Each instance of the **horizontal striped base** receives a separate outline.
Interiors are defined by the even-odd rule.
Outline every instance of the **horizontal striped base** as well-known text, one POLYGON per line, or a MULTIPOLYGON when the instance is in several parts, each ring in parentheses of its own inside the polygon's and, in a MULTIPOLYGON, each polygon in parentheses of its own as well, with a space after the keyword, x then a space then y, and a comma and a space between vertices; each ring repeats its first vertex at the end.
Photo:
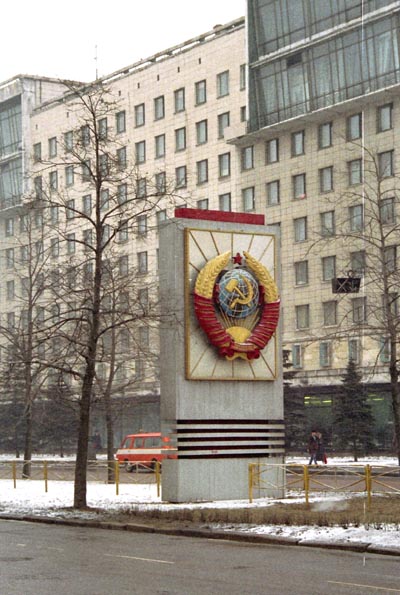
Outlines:
POLYGON ((264 457, 279 456, 284 454, 284 420, 177 420, 176 426, 177 446, 177 453, 178 459, 241 458, 264 457))

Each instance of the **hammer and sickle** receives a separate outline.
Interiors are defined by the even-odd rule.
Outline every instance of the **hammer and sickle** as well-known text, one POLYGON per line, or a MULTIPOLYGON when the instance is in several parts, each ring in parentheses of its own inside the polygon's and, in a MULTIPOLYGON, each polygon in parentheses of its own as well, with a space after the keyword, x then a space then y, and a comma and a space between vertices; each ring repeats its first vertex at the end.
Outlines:
POLYGON ((243 276, 240 276, 241 280, 246 284, 247 294, 244 294, 241 290, 238 285, 239 283, 237 279, 233 278, 226 284, 226 288, 229 293, 234 293, 238 294, 238 297, 234 297, 230 303, 230 308, 234 309, 237 304, 246 305, 250 303, 254 295, 254 291, 250 280, 243 276))

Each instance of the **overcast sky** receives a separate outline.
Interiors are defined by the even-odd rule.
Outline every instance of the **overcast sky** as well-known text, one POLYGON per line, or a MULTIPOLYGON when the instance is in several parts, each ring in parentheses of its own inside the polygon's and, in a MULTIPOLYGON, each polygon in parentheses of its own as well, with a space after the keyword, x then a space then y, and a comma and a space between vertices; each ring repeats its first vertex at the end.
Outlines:
POLYGON ((3 0, 1 8, 0 63, 0 82, 21 74, 26 74, 65 78, 85 81, 94 80, 96 73, 96 45, 97 49, 97 65, 99 76, 105 75, 149 56, 170 46, 176 45, 211 29, 217 24, 225 24, 245 14, 246 0, 107 0, 68 0, 64 2, 53 0, 3 0))

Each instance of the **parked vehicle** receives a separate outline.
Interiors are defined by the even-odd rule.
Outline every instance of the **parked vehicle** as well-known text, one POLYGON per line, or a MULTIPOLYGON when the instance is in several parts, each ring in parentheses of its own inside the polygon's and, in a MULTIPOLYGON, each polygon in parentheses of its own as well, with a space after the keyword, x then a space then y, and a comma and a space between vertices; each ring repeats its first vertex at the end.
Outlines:
POLYGON ((121 444, 116 453, 115 458, 120 462, 125 464, 125 469, 131 472, 136 468, 145 467, 150 468, 154 468, 157 461, 161 462, 166 458, 176 458, 176 449, 172 446, 169 438, 161 435, 161 433, 139 433, 125 436, 121 444))

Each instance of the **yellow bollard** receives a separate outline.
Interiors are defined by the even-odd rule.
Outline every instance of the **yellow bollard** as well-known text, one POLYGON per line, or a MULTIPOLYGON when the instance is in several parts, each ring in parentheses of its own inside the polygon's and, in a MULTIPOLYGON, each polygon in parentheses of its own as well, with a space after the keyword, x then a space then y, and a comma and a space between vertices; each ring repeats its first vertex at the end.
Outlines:
POLYGON ((254 468, 254 463, 250 463, 249 466, 249 502, 252 503, 253 501, 253 495, 254 473, 253 466, 254 468))
POLYGON ((155 464, 155 473, 157 489, 157 497, 161 496, 160 495, 160 461, 157 460, 155 464))
POLYGON ((307 465, 303 465, 303 477, 305 496, 305 501, 308 506, 309 503, 309 488, 310 484, 309 477, 309 470, 307 465))
POLYGON ((116 494, 118 497, 119 493, 119 461, 117 460, 116 459, 114 463, 115 465, 115 478, 116 494))
POLYGON ((43 468, 44 477, 45 487, 45 493, 49 492, 48 491, 48 465, 47 461, 44 461, 43 468))
POLYGON ((17 476, 16 463, 14 460, 12 463, 12 473, 14 489, 16 489, 16 478, 17 476))
POLYGON ((372 479, 371 466, 367 464, 365 467, 365 480, 367 496, 367 502, 368 510, 370 510, 371 506, 372 481, 372 479))

